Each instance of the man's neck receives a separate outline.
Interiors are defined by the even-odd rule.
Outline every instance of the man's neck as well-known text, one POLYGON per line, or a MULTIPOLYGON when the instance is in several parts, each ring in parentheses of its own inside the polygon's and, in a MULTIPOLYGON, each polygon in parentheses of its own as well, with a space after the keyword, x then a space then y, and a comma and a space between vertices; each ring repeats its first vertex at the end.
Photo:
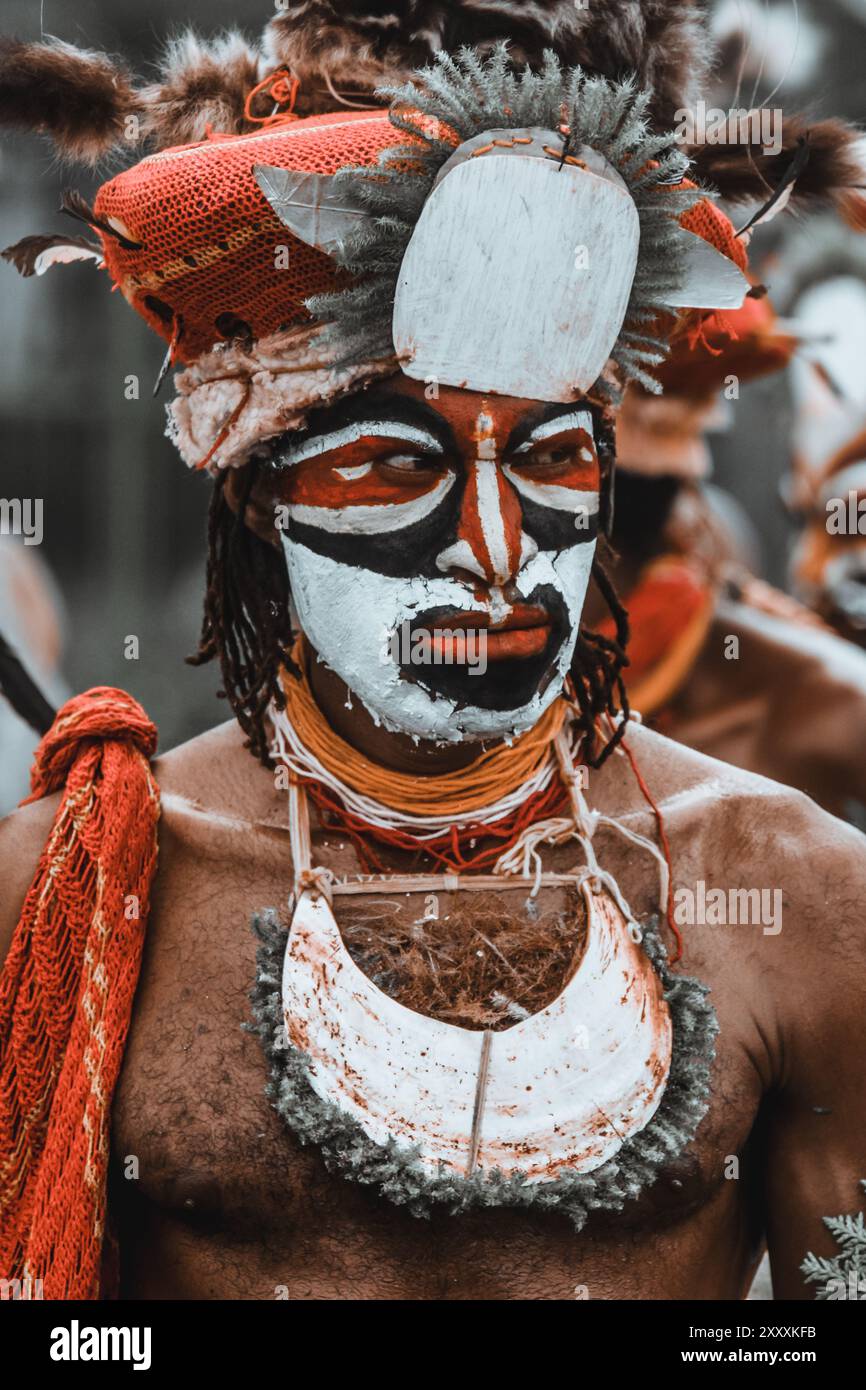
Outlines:
POLYGON ((406 735, 391 732, 376 723, 361 701, 333 671, 311 652, 308 674, 312 693, 320 710, 335 733, 370 760, 397 772, 431 775, 459 770, 473 762, 484 751, 500 742, 496 740, 484 744, 474 741, 443 745, 427 740, 416 740, 406 735))

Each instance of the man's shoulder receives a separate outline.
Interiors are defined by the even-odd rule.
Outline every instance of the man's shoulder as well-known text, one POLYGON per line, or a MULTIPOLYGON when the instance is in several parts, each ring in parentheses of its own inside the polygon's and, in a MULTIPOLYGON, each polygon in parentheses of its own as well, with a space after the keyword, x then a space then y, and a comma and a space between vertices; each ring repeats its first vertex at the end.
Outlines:
POLYGON ((207 863, 219 866, 221 872, 231 872, 231 866, 270 858, 272 844, 285 858, 287 835, 287 801, 284 783, 278 787, 272 770, 264 767, 247 749, 242 731, 235 721, 228 721, 163 754, 152 763, 161 799, 160 862, 162 875, 170 871, 173 882, 186 883, 189 873, 207 863))
POLYGON ((48 838, 62 794, 58 793, 17 809, 0 820, 0 968, 5 958, 28 890, 36 872, 41 854, 48 838))
MULTIPOLYGON (((636 721, 629 727, 626 742, 634 758, 634 791, 628 794, 629 806, 647 805, 647 792, 667 817, 694 822, 719 814, 742 816, 766 814, 768 805, 780 810, 789 801, 819 810, 808 797, 768 778, 708 755, 636 721), (646 783, 646 791, 641 790, 638 776, 646 783)), ((628 783, 625 768, 619 783, 628 783)))
POLYGON ((152 767, 164 802, 170 804, 172 798, 184 799, 204 810, 258 820, 268 808, 274 788, 273 775, 256 760, 245 745, 244 734, 235 720, 229 720, 161 754, 153 762, 152 767))
POLYGON ((740 640, 739 660, 744 660, 744 646, 770 660, 773 664, 779 685, 794 677, 809 697, 816 693, 839 694, 866 708, 866 652, 820 623, 808 624, 794 621, 782 614, 771 613, 746 603, 727 601, 720 605, 713 626, 726 634, 735 634, 740 640))
MULTIPOLYGON (((866 836, 827 812, 802 791, 689 748, 641 725, 629 731, 628 742, 651 796, 672 830, 690 836, 701 835, 708 849, 717 846, 713 859, 724 859, 743 865, 802 863, 808 850, 809 866, 814 869, 816 858, 850 861, 855 871, 863 871, 866 853, 866 836)), ((631 807, 637 807, 637 797, 632 797, 631 807)))
MULTIPOLYGON (((225 865, 246 857, 259 849, 262 838, 286 825, 286 796, 275 787, 274 776, 251 756, 237 723, 229 721, 182 744, 155 759, 152 765, 160 792, 161 812, 159 831, 160 857, 178 867, 182 880, 188 876, 190 863, 217 855, 225 865)), ((34 878, 63 793, 58 792, 15 810, 0 821, 0 967, 5 959, 28 890, 34 878)))
POLYGON ((703 878, 708 886, 779 891, 785 906, 785 940, 797 949, 778 958, 810 960, 817 966, 835 956, 866 963, 866 931, 862 909, 866 896, 866 837, 859 831, 825 811, 804 793, 677 744, 652 730, 637 727, 628 739, 648 788, 663 817, 672 848, 675 884, 703 878))

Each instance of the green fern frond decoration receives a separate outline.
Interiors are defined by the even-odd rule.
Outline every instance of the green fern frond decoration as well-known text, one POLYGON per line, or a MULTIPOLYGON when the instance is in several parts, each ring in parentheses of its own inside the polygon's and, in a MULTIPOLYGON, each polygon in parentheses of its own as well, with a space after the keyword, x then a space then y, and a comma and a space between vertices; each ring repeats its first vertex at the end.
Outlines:
MULTIPOLYGON (((819 1286, 816 1296, 817 1301, 834 1301, 852 1298, 866 1300, 866 1219, 861 1211, 856 1215, 843 1215, 823 1218, 824 1224, 838 1242, 839 1254, 833 1258, 819 1257, 809 1252, 800 1267, 806 1282, 819 1286)), ((866 1181, 861 1181, 860 1185, 866 1192, 866 1181)))

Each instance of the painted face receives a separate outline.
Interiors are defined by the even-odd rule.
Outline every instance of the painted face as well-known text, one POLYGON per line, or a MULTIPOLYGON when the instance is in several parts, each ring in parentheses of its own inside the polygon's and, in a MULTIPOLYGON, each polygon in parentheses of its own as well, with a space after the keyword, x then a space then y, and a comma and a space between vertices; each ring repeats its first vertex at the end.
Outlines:
POLYGON ((599 471, 591 411, 584 404, 552 406, 442 387, 438 400, 427 402, 419 385, 402 379, 396 390, 346 402, 302 435, 278 442, 273 454, 282 536, 292 593, 301 627, 315 651, 360 698, 373 717, 390 730, 444 742, 509 737, 531 727, 559 692, 572 660, 597 534, 599 471))

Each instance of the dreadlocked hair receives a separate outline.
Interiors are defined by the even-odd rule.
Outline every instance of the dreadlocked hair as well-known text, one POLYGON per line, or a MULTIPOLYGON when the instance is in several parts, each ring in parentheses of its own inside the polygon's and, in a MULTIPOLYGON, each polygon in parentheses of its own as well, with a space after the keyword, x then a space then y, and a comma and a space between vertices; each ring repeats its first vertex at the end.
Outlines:
POLYGON ((280 669, 297 670, 290 654, 293 640, 290 617, 288 577, 282 555, 256 536, 245 522, 245 511, 259 466, 255 459, 248 466, 237 512, 233 511, 224 494, 225 474, 217 480, 211 500, 208 523, 208 553, 203 621, 198 650, 186 660, 196 667, 218 658, 223 684, 218 697, 227 699, 246 737, 246 745, 265 767, 272 767, 266 712, 272 700, 281 709, 285 704, 279 677, 280 669))
POLYGON ((602 563, 596 558, 593 563, 592 574, 615 622, 616 638, 608 638, 583 627, 579 628, 571 671, 571 678, 585 736, 580 758, 590 766, 596 769, 603 764, 624 737, 630 714, 628 699, 621 672, 628 662, 626 651, 629 635, 628 616, 602 563), (613 733, 605 742, 599 738, 598 719, 604 715, 619 719, 613 733))
MULTIPOLYGON (((267 712, 271 702, 283 709, 286 701, 279 678, 282 669, 301 676, 291 654, 295 634, 291 628, 289 583, 283 556, 254 533, 245 521, 246 509, 260 464, 254 458, 247 467, 237 510, 231 507, 224 493, 225 473, 217 480, 211 500, 208 524, 208 554, 202 630, 197 651, 186 660, 196 667, 218 659, 223 683, 219 696, 227 699, 246 737, 246 745, 265 767, 272 767, 267 712)), ((627 664, 628 618, 600 559, 595 557, 592 574, 615 621, 615 638, 609 638, 580 626, 570 673, 585 739, 583 757, 592 767, 600 767, 623 737, 630 711, 621 672, 627 664), (601 740, 597 724, 604 715, 620 719, 609 740, 601 740)), ((610 498, 614 452, 613 422, 607 410, 596 420, 597 444, 602 473, 602 502, 610 498)))
MULTIPOLYGON (((580 625, 570 674, 584 735, 581 759, 594 768, 599 768, 612 753, 624 736, 631 711, 621 671, 628 663, 629 619, 601 560, 596 553, 592 568, 592 575, 614 621, 615 637, 609 638, 580 625), (598 725, 600 718, 606 715, 619 721, 607 742, 600 739, 598 725)), ((595 440, 601 471, 601 521, 605 533, 611 534, 613 522, 613 474, 615 458, 615 426, 613 412, 608 408, 594 412, 595 440)))

